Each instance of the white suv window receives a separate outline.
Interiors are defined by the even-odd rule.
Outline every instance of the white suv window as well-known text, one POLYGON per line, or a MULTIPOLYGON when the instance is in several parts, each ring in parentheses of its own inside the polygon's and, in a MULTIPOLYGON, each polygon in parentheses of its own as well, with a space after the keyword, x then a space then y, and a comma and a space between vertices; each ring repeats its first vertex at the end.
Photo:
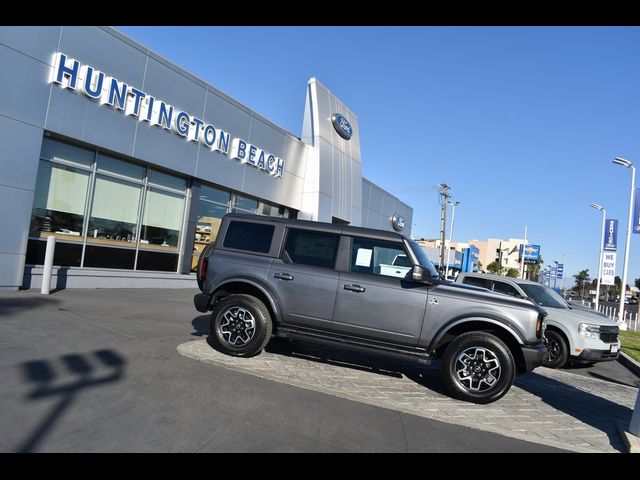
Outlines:
POLYGON ((514 296, 520 296, 519 292, 512 286, 507 283, 497 281, 493 281, 493 292, 514 296))

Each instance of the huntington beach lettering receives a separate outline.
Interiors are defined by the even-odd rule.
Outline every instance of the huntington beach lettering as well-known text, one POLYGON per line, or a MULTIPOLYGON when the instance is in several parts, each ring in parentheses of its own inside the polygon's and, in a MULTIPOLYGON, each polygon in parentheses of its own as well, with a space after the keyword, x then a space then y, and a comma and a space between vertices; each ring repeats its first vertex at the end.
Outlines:
POLYGON ((266 172, 275 177, 282 177, 285 169, 284 160, 241 139, 232 139, 229 133, 204 120, 179 109, 136 88, 89 66, 85 65, 61 52, 54 54, 50 82, 58 85, 62 88, 80 92, 91 99, 98 101, 100 105, 106 105, 127 115, 131 115, 142 121, 175 133, 186 140, 198 143, 212 151, 218 151, 266 172))

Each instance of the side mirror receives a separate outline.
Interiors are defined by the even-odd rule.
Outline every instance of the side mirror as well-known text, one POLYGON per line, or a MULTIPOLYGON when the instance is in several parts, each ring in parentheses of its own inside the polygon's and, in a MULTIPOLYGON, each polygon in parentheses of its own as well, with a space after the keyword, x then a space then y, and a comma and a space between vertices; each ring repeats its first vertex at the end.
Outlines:
POLYGON ((422 266, 418 265, 413 265, 411 273, 411 277, 412 281, 419 283, 427 283, 427 275, 424 268, 422 266))

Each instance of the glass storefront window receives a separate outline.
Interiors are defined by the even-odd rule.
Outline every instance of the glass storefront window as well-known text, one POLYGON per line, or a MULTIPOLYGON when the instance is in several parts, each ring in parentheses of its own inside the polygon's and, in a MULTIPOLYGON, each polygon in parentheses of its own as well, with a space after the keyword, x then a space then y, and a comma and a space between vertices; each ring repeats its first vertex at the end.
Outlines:
MULTIPOLYGON (((177 271, 187 189, 187 179, 128 160, 116 158, 104 153, 45 137, 42 146, 31 220, 30 238, 27 249, 27 261, 31 264, 43 264, 45 237, 55 234, 60 243, 57 248, 54 264, 71 266, 164 271, 177 271)), ((284 207, 209 186, 202 185, 199 198, 194 198, 192 207, 197 211, 191 270, 195 269, 200 253, 206 245, 216 240, 222 217, 230 211, 280 217, 295 213, 284 207)))
POLYGON ((102 154, 98 154, 97 161, 97 171, 100 173, 105 173, 117 176, 126 179, 141 183, 144 179, 146 170, 144 166, 135 164, 107 156, 102 154))
POLYGON ((235 206, 233 210, 234 212, 251 213, 257 213, 258 205, 258 201, 250 198, 244 197, 238 195, 236 198, 235 206))
POLYGON ((149 170, 149 179, 148 181, 149 185, 157 186, 162 187, 183 193, 186 191, 187 184, 186 183, 186 179, 178 177, 165 173, 155 170, 149 170))
MULTIPOLYGON (((165 271, 176 271, 178 267, 178 252, 185 205, 186 179, 149 168, 145 166, 45 137, 42 146, 31 220, 30 237, 42 238, 54 234, 59 242, 53 264, 70 266, 165 271)), ((45 241, 31 238, 27 248, 28 264, 43 264, 45 241)))
POLYGON ((269 204, 265 202, 260 202, 258 210, 258 214, 266 216, 282 217, 285 210, 284 208, 269 204))
POLYGON ((51 160, 82 168, 91 169, 95 155, 93 151, 85 149, 44 137, 40 156, 44 159, 51 160))
POLYGON ((87 242, 136 247, 137 221, 142 189, 141 185, 134 184, 120 179, 98 176, 95 181, 91 214, 88 227, 87 242))
POLYGON ((222 217, 228 212, 228 208, 231 197, 230 193, 207 186, 202 186, 198 203, 197 204, 197 217, 196 230, 192 257, 191 270, 195 271, 200 254, 206 245, 214 241, 217 236, 221 222, 222 217))
POLYGON ((213 202, 227 206, 229 203, 231 196, 230 192, 217 189, 209 186, 203 185, 201 188, 200 199, 206 201, 213 202))
POLYGON ((61 239, 76 241, 82 241, 84 214, 90 173, 66 166, 54 164, 47 161, 40 161, 36 183, 29 236, 44 237, 54 234, 61 239))
POLYGON ((154 188, 149 188, 146 195, 142 225, 140 236, 140 248, 157 248, 166 250, 177 251, 180 237, 180 233, 182 226, 184 206, 184 195, 176 194, 154 188))

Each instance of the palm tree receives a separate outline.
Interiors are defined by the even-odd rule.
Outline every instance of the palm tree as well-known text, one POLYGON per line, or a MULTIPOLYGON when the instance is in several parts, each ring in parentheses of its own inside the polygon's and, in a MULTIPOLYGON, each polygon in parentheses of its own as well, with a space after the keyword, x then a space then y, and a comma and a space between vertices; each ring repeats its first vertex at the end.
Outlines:
POLYGON ((576 286, 581 287, 582 293, 582 298, 584 298, 584 290, 587 283, 590 280, 589 275, 589 271, 590 270, 586 269, 581 271, 577 274, 572 276, 575 280, 576 284, 576 286))
POLYGON ((542 265, 544 262, 542 256, 539 256, 539 258, 537 262, 530 264, 528 271, 527 278, 534 281, 539 281, 540 269, 542 265))
POLYGON ((502 267, 498 261, 494 261, 490 263, 489 263, 486 268, 489 273, 498 274, 499 276, 502 272, 502 267))

